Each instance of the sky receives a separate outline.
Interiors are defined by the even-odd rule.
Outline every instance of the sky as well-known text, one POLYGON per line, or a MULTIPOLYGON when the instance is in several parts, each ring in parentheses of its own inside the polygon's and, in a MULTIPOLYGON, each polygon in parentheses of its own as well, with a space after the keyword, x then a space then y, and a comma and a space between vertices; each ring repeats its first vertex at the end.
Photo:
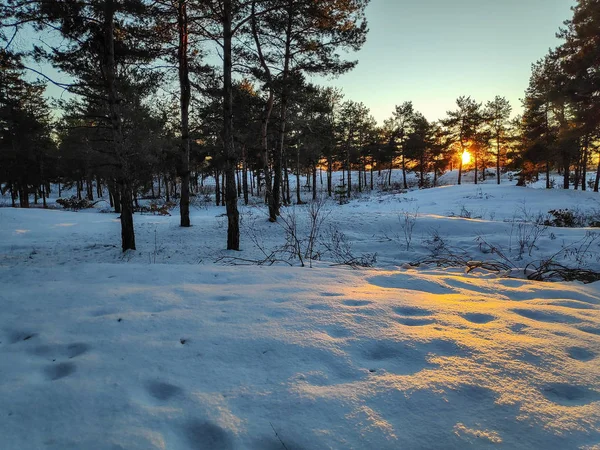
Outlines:
MULTIPOLYGON (((392 114, 396 105, 409 101, 431 121, 443 118, 448 110, 454 109, 456 99, 462 95, 469 95, 479 102, 486 102, 498 95, 506 97, 512 103, 514 115, 521 112, 521 99, 528 84, 532 63, 543 57, 549 49, 561 43, 555 36, 562 23, 572 15, 570 9, 576 0, 371 0, 366 12, 370 30, 365 46, 351 57, 359 62, 354 70, 335 79, 320 78, 315 81, 319 84, 341 87, 346 100, 363 102, 380 124, 392 114)), ((60 81, 69 81, 46 64, 35 67, 60 81)), ((65 93, 60 89, 49 84, 48 95, 58 97, 65 93)), ((25 42, 32 36, 23 36, 25 42)))
POLYGON ((454 109, 456 99, 462 95, 469 95, 481 103, 491 100, 497 95, 506 97, 511 103, 516 114, 521 111, 521 99, 528 84, 532 63, 544 56, 550 47, 555 47, 560 41, 554 36, 563 22, 571 17, 570 7, 575 4, 574 0, 372 0, 366 12, 370 30, 365 47, 353 57, 360 62, 353 71, 334 80, 319 80, 323 84, 341 87, 347 100, 363 102, 380 124, 391 115, 395 106, 409 100, 430 120, 442 119, 448 110, 454 109))

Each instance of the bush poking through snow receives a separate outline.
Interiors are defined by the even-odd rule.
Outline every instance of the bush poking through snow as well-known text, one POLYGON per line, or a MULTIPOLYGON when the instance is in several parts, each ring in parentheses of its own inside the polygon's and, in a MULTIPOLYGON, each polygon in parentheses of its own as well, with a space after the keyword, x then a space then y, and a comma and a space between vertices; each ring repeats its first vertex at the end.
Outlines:
POLYGON ((351 243, 347 238, 345 234, 334 227, 330 226, 327 238, 320 243, 332 257, 336 264, 337 265, 346 265, 355 268, 367 268, 372 267, 377 261, 377 253, 367 253, 359 255, 354 255, 351 243))
POLYGON ((161 204, 156 202, 152 202, 147 206, 141 206, 134 209, 136 212, 154 214, 156 215, 169 216, 171 215, 170 211, 175 208, 178 204, 171 202, 166 202, 161 204))
POLYGON ((56 200, 56 203, 60 205, 65 209, 73 210, 73 211, 85 209, 93 208, 94 203, 85 198, 79 199, 75 196, 68 198, 60 198, 56 200))

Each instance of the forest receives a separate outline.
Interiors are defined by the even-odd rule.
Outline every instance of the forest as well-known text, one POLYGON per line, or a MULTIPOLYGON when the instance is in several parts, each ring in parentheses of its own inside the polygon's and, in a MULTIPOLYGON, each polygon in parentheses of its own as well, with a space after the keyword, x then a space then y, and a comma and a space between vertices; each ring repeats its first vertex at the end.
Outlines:
POLYGON ((559 171, 564 189, 599 190, 600 74, 600 14, 597 2, 580 0, 573 9, 573 16, 557 33, 563 43, 533 65, 528 88, 522 100, 522 115, 501 94, 484 102, 467 95, 457 98, 455 108, 437 121, 428 121, 408 99, 401 99, 384 124, 378 124, 364 104, 347 99, 339 88, 318 86, 314 80, 319 76, 341 76, 358 64, 351 56, 367 41, 366 0, 337 0, 325 3, 308 0, 153 0, 72 0, 56 2, 41 0, 4 0, 0 10, 0 181, 3 194, 10 194, 13 206, 28 208, 31 202, 45 206, 51 189, 75 189, 77 198, 93 201, 107 193, 112 207, 121 217, 123 251, 135 248, 133 213, 141 208, 137 199, 150 198, 179 205, 181 227, 190 227, 190 203, 208 194, 216 204, 227 207, 227 249, 240 250, 238 200, 248 204, 251 198, 264 198, 270 221, 277 222, 282 206, 301 203, 301 175, 317 199, 317 180, 326 177, 327 195, 348 198, 363 191, 392 187, 392 170, 403 171, 399 189, 436 187, 439 175, 456 168, 460 185, 464 165, 475 171, 474 182, 495 176, 499 185, 502 172, 515 171, 517 184, 522 186, 546 173, 546 188, 552 187, 550 171, 559 171), (66 91, 58 98, 50 98, 44 93, 50 84, 66 91), (374 186, 374 174, 389 174, 382 186, 374 186), (56 71, 69 76, 69 82, 56 81, 56 71), (588 181, 588 171, 596 170, 595 182, 588 181), (54 68, 47 74, 40 67, 54 68), (342 172, 341 181, 332 174, 342 172))

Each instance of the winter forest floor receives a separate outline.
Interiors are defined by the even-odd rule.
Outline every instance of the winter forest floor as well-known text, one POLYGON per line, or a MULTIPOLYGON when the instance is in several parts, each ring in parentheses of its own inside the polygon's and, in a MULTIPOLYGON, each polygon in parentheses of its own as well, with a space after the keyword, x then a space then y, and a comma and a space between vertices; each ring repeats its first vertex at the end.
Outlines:
MULTIPOLYGON (((199 205, 192 210, 192 229, 180 229, 177 210, 172 216, 134 215, 138 250, 122 255, 119 246, 119 223, 117 214, 83 211, 0 208, 0 449, 172 449, 372 449, 421 448, 600 449, 600 284, 534 282, 525 279, 522 268, 550 257, 562 264, 599 270, 600 242, 592 227, 562 228, 542 225, 550 210, 569 208, 578 218, 600 215, 600 195, 589 192, 518 188, 507 182, 498 187, 494 184, 453 186, 403 193, 365 194, 341 206, 332 201, 321 205, 322 226, 313 252, 321 257, 308 269, 281 250, 286 242, 285 226, 267 223, 263 206, 242 207, 242 253, 223 252, 226 222, 223 208, 199 205), (449 254, 464 260, 495 260, 511 267, 499 273, 422 265, 412 268, 407 262, 448 258, 449 254), (352 270, 330 251, 341 235, 344 255, 367 256, 373 267, 352 270), (264 258, 264 253, 278 255, 273 266, 244 265, 264 258)), ((284 208, 285 219, 296 222, 300 246, 306 250, 310 205, 284 208)))

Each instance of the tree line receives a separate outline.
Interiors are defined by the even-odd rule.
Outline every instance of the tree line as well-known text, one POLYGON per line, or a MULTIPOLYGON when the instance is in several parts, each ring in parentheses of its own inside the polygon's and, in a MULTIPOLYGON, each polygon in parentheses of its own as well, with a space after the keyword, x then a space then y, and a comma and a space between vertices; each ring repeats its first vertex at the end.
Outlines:
MULTIPOLYGON (((379 126, 364 104, 345 99, 341 91, 311 84, 313 75, 340 75, 352 69, 357 63, 340 56, 363 47, 368 31, 364 12, 369 0, 339 0, 318 3, 311 0, 66 0, 54 3, 41 0, 7 0, 0 9, 0 180, 3 192, 10 192, 14 204, 28 208, 31 195, 44 203, 52 184, 75 186, 78 194, 91 200, 107 192, 112 207, 121 214, 122 250, 135 249, 133 213, 140 194, 179 200, 181 226, 190 227, 190 199, 200 193, 205 177, 215 178, 216 202, 225 206, 228 218, 227 249, 240 249, 238 198, 247 203, 252 195, 265 198, 270 221, 277 221, 282 205, 302 202, 300 176, 305 175, 316 199, 318 173, 326 172, 327 194, 351 196, 354 191, 374 190, 374 171, 385 184, 392 185, 392 169, 402 170, 401 189, 410 187, 409 174, 416 173, 418 187, 436 186, 440 173, 456 168, 460 185, 467 153, 475 183, 493 175, 499 184, 502 170, 516 169, 521 185, 545 172, 549 188, 551 170, 559 170, 564 174, 564 186, 586 189, 587 169, 598 149, 599 47, 589 44, 599 37, 600 1, 580 0, 559 35, 564 43, 535 65, 523 103, 523 115, 513 118, 511 104, 500 95, 484 104, 464 95, 457 99, 455 108, 439 121, 429 122, 409 101, 399 104, 385 122, 379 126), (33 61, 53 66, 71 77, 68 83, 60 82, 34 68, 33 61), (14 46, 20 32, 43 34, 43 42, 24 49, 14 46), (49 104, 43 92, 49 82, 72 94, 49 104), (36 73, 42 81, 30 82, 27 73, 36 73), (295 193, 289 188, 292 176, 296 176, 295 193), (340 186, 332 174, 342 171, 340 186), (220 64, 210 63, 218 53, 220 64)), ((598 191, 599 165, 594 189, 598 191)))

